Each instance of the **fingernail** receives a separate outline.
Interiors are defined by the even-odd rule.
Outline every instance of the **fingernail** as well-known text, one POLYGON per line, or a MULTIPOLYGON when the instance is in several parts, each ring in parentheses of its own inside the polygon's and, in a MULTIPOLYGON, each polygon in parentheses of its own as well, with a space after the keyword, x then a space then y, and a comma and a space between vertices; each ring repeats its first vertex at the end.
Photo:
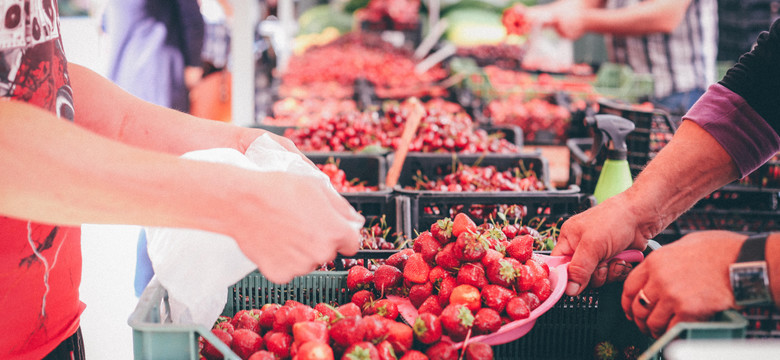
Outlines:
POLYGON ((597 270, 597 277, 600 279, 602 279, 606 277, 607 270, 608 270, 607 266, 602 266, 604 267, 599 267, 597 270))
POLYGON ((572 282, 568 282, 566 290, 566 294, 570 296, 575 296, 579 293, 580 285, 576 283, 572 282))

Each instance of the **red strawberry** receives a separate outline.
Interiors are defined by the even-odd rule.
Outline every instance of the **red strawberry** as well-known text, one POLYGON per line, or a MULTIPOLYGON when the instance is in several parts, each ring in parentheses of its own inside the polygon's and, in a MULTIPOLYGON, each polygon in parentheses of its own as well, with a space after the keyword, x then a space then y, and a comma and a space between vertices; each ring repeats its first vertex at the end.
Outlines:
POLYGON ((377 344, 385 340, 387 331, 388 325, 387 325, 390 320, 380 315, 373 314, 375 315, 371 315, 363 317, 361 324, 364 328, 364 340, 377 344))
POLYGON ((518 236, 511 240, 509 245, 506 249, 507 255, 523 263, 524 263, 530 259, 533 253, 533 248, 534 240, 532 236, 528 235, 521 235, 523 236, 518 236))
MULTIPOLYGON (((395 288, 400 284, 402 277, 402 273, 399 269, 389 265, 383 264, 378 267, 374 273, 374 277, 373 281, 375 289, 379 291, 382 295, 389 289, 395 288)), ((408 259, 407 262, 408 265, 408 259)))
POLYGON ((350 302, 337 307, 338 314, 339 312, 343 317, 360 316, 362 315, 362 311, 360 307, 359 307, 354 303, 350 302))
POLYGON ((474 317, 473 332, 478 335, 483 334, 489 334, 498 331, 502 324, 502 320, 500 314, 496 311, 490 308, 480 308, 476 313, 474 317))
POLYGON ((499 285, 492 284, 486 286, 482 290, 481 294, 482 302, 485 306, 494 310, 499 313, 504 312, 507 302, 515 295, 513 291, 499 285))
POLYGON ((435 257, 435 263, 439 266, 443 268, 444 270, 454 272, 460 265, 460 257, 456 253, 454 249, 456 243, 452 242, 445 245, 439 252, 435 257))
POLYGON ((452 231, 452 235, 457 238, 461 234, 465 232, 477 233, 477 225, 465 213, 458 213, 453 220, 452 231))
POLYGON ((452 229, 453 223, 450 218, 446 218, 439 220, 431 225, 430 231, 435 239, 439 242, 442 246, 451 241, 452 233, 452 229))
POLYGON ((412 249, 406 248, 390 256, 386 259, 385 264, 396 267, 400 270, 404 268, 406 260, 413 254, 416 252, 412 249))
POLYGON ((396 354, 401 354, 405 353, 411 349, 414 341, 414 335, 411 327, 401 322, 392 321, 387 323, 388 327, 387 337, 386 340, 390 342, 396 354))
POLYGON ((428 264, 420 253, 415 253, 407 260, 404 269, 403 274, 403 278, 413 283, 423 283, 427 281, 430 269, 428 264))
POLYGON ((328 325, 321 321, 303 321, 295 323, 292 327, 292 334, 295 343, 300 344, 310 341, 318 341, 326 343, 329 341, 328 332, 328 325))
POLYGON ((493 360, 493 352, 491 346, 484 343, 478 342, 470 342, 466 347, 464 351, 466 360, 493 360))
MULTIPOLYGON (((314 310, 318 312, 320 315, 316 320, 323 321, 327 323, 331 323, 341 316, 337 311, 337 309, 331 305, 326 303, 319 303, 315 305, 314 310)), ((365 291, 364 289, 360 291, 365 291)))
POLYGON ((468 332, 473 325, 474 317, 471 311, 464 304, 451 304, 445 307, 440 316, 440 320, 445 333, 454 341, 460 341, 464 340, 468 332))
POLYGON ((452 343, 445 341, 439 341, 428 348, 425 352, 429 359, 430 360, 457 360, 459 356, 458 349, 454 347, 452 343))
POLYGON ((351 302, 357 305, 361 309, 363 309, 365 305, 373 300, 374 296, 372 292, 368 290, 361 290, 352 295, 351 302))
POLYGON ((359 290, 366 289, 370 288, 372 282, 374 278, 374 274, 364 266, 357 265, 352 267, 348 270, 347 279, 347 289, 354 292, 359 290))
POLYGON ((533 310, 538 307, 541 303, 539 299, 534 293, 530 292, 521 292, 516 296, 524 300, 531 310, 533 310))
POLYGON ((342 357, 342 360, 379 360, 379 353, 374 344, 364 341, 360 341, 362 342, 355 343, 349 346, 342 357))
POLYGON ((424 344, 431 344, 441 339, 442 331, 441 323, 437 315, 429 313, 420 313, 412 325, 412 327, 417 340, 424 344))
POLYGON ((552 291, 551 287, 551 283, 549 279, 545 278, 535 284, 532 290, 533 294, 536 295, 540 302, 544 302, 546 300, 550 297, 552 291))
POLYGON ((449 304, 463 304, 467 306, 472 312, 476 312, 481 306, 481 294, 479 290, 475 287, 471 285, 466 284, 462 284, 455 287, 452 292, 450 296, 449 304))
POLYGON ((294 307, 302 305, 306 305, 298 301, 290 299, 287 299, 283 305, 283 306, 294 307))
POLYGON ((394 320, 398 318, 399 312, 396 304, 391 301, 387 299, 381 299, 372 303, 370 307, 372 309, 368 312, 371 314, 376 314, 380 316, 384 317, 390 320, 394 320))
POLYGON ((472 262, 481 260, 484 256, 489 246, 487 242, 483 236, 476 233, 468 232, 464 232, 459 235, 456 240, 454 250, 456 256, 459 256, 460 260, 464 262, 472 262))
POLYGON ((457 282, 455 278, 451 277, 447 278, 444 278, 439 285, 438 292, 437 292, 439 303, 440 305, 444 306, 448 305, 450 300, 450 296, 452 293, 453 289, 457 286, 457 282))
POLYGON ((329 333, 330 337, 334 343, 344 348, 358 342, 363 341, 365 332, 365 328, 359 325, 362 320, 360 316, 348 316, 332 324, 329 333))
POLYGON ((275 312, 282 306, 274 303, 269 303, 271 304, 266 304, 261 307, 261 312, 260 316, 258 320, 262 330, 266 331, 273 328, 273 324, 275 320, 275 312))
POLYGON ((261 328, 260 329, 259 319, 255 313, 248 311, 237 313, 237 317, 234 327, 236 330, 241 329, 247 329, 257 333, 259 333, 261 328))
POLYGON ((279 358, 271 352, 264 350, 259 350, 261 351, 256 352, 249 357, 248 360, 276 360, 279 358))
POLYGON ((493 249, 487 249, 485 254, 484 256, 480 261, 481 264, 486 268, 492 263, 496 261, 500 260, 504 258, 503 254, 497 250, 493 249))
MULTIPOLYGON (((207 360, 212 360, 223 359, 224 355, 212 344, 210 342, 206 341, 202 350, 201 353, 207 360)), ((221 341, 229 347, 232 342, 232 336, 226 332, 222 330, 218 329, 212 329, 211 332, 221 341)))
POLYGON ((526 301, 519 297, 514 297, 507 302, 506 312, 509 317, 513 320, 518 320, 528 318, 530 315, 530 309, 526 301))
POLYGON ((229 322, 221 322, 214 326, 215 329, 219 329, 224 331, 232 335, 235 329, 231 323, 229 322))
POLYGON ((274 322, 271 330, 277 331, 290 333, 291 329, 291 325, 288 321, 288 316, 293 307, 290 306, 282 306, 274 312, 274 322))
POLYGON ((423 353, 417 350, 411 350, 407 352, 398 360, 428 360, 428 357, 423 353))
POLYGON ((441 248, 441 244, 432 236, 430 232, 427 231, 422 233, 416 238, 415 243, 415 251, 421 254, 426 263, 433 264, 435 257, 441 248))
POLYGON ((286 333, 271 331, 264 336, 264 340, 265 346, 267 350, 275 355, 279 358, 286 358, 290 356, 290 348, 293 343, 293 335, 286 333))
POLYGON ((505 258, 495 262, 491 263, 486 270, 486 275, 491 283, 509 288, 511 288, 517 275, 517 269, 523 265, 513 258, 505 258))
POLYGON ((310 342, 304 343, 299 346, 295 358, 298 360, 334 360, 333 350, 328 344, 317 342, 312 341, 310 342))
POLYGON ((529 291, 533 288, 534 284, 534 277, 531 272, 530 266, 526 265, 522 265, 519 269, 520 270, 517 275, 516 280, 516 290, 522 292, 529 291))
POLYGON ((418 309, 418 313, 422 313, 429 312, 437 316, 441 314, 442 308, 436 295, 431 295, 420 305, 418 309))
POLYGON ((429 280, 421 284, 415 284, 410 287, 408 297, 410 301, 415 308, 419 308, 426 299, 433 294, 433 285, 429 280))
POLYGON ((215 322, 215 326, 221 323, 228 322, 229 322, 233 319, 231 318, 233 317, 229 316, 220 315, 215 322))
POLYGON ((248 329, 237 329, 233 334, 233 339, 230 347, 237 355, 243 359, 247 359, 254 353, 262 349, 263 341, 262 337, 258 333, 248 329))
POLYGON ((300 305, 292 307, 288 314, 287 321, 291 329, 295 323, 309 321, 313 321, 317 319, 318 315, 317 311, 311 307, 307 305, 300 305))
POLYGON ((537 254, 533 254, 529 261, 532 261, 539 265, 542 269, 544 274, 544 278, 549 277, 550 271, 549 266, 541 256, 537 254))
POLYGON ((392 344, 387 340, 381 342, 376 346, 378 351, 380 360, 397 360, 397 357, 393 348, 392 344))
POLYGON ((458 272, 456 280, 457 284, 468 284, 480 289, 487 285, 488 281, 484 269, 480 263, 464 263, 458 272))
POLYGON ((511 239, 515 238, 516 235, 517 237, 518 229, 516 226, 511 224, 507 224, 502 227, 502 230, 506 237, 506 238, 511 239))

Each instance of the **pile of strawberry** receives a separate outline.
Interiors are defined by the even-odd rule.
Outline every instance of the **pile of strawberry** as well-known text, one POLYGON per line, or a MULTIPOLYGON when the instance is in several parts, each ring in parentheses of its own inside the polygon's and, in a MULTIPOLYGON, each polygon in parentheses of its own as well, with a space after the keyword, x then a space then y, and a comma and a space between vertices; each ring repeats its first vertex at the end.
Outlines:
POLYGON ((347 274, 347 287, 353 294, 352 301, 364 308, 375 303, 374 297, 384 298, 388 294, 406 296, 419 315, 413 326, 418 337, 426 337, 428 329, 441 327, 443 334, 453 341, 463 341, 471 335, 491 334, 499 330, 502 325, 514 321, 529 318, 530 312, 551 296, 550 270, 544 260, 533 253, 534 237, 527 233, 520 233, 515 225, 507 224, 500 227, 489 223, 478 226, 465 214, 460 213, 452 220, 445 218, 432 225, 430 230, 420 233, 414 241, 413 248, 403 250, 392 256, 374 271, 358 266, 352 267, 347 274))
MULTIPOLYGON (((388 306, 389 300, 373 301, 362 309, 352 302, 336 307, 322 302, 312 307, 289 299, 284 305, 266 304, 261 309, 241 310, 232 317, 220 317, 211 331, 234 352, 244 360, 276 360, 283 359, 306 360, 332 360, 338 358, 345 360, 452 359, 483 360, 492 359, 492 348, 484 343, 475 342, 468 345, 461 356, 452 342, 438 341, 417 351, 415 331, 409 325, 395 320, 399 312, 388 306)), ((210 343, 201 338, 200 353, 207 360, 223 359, 223 355, 210 343)), ((417 337, 417 345, 423 340, 417 337)), ((436 331, 435 327, 430 327, 430 331, 436 331)))

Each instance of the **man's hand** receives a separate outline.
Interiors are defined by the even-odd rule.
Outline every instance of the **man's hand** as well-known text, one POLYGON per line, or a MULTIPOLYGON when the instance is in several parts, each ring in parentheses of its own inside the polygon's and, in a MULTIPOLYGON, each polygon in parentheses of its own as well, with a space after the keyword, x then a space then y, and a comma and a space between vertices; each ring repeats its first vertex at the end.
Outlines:
POLYGON ((624 285, 622 300, 622 306, 628 318, 636 323, 640 330, 657 338, 680 321, 705 321, 718 312, 736 307, 731 289, 728 272, 729 265, 735 261, 741 245, 746 237, 740 234, 722 231, 707 231, 690 234, 675 242, 652 252, 628 277, 624 285))
POLYGON ((567 220, 563 225, 556 245, 552 251, 552 255, 561 255, 572 256, 572 260, 568 267, 569 281, 566 290, 567 295, 574 296, 578 294, 587 286, 598 287, 609 281, 623 279, 631 268, 628 263, 616 261, 608 263, 606 260, 629 248, 644 250, 648 238, 638 230, 638 214, 634 214, 624 193, 611 198, 596 206, 567 220))

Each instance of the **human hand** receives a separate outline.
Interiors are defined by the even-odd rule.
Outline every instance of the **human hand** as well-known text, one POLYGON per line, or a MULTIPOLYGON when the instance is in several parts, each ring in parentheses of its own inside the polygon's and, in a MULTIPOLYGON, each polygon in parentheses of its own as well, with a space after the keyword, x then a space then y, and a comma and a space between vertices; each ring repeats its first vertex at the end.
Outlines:
POLYGON ((204 71, 202 67, 196 66, 187 66, 184 70, 184 80, 186 88, 190 90, 202 80, 204 71))
POLYGON ((718 312, 735 307, 728 274, 728 268, 735 260, 745 236, 725 231, 707 231, 692 233, 673 243, 652 252, 626 279, 622 297, 622 306, 629 320, 633 320, 641 331, 656 338, 679 322, 706 320, 718 312))
POLYGON ((277 283, 286 283, 296 276, 307 274, 327 262, 334 259, 338 253, 349 256, 355 254, 359 248, 360 235, 359 230, 365 219, 323 179, 286 172, 261 172, 257 174, 262 177, 262 188, 245 195, 244 201, 236 206, 250 212, 253 216, 247 217, 240 214, 235 215, 237 224, 232 226, 231 235, 237 242, 242 251, 270 281, 277 283))
POLYGON ((550 22, 560 36, 567 39, 572 40, 578 39, 584 35, 586 31, 584 19, 582 13, 583 9, 576 7, 576 6, 569 11, 564 11, 556 13, 554 17, 550 22))
POLYGON ((638 226, 639 220, 638 214, 634 214, 629 201, 624 194, 619 194, 588 210, 572 217, 563 224, 556 244, 552 251, 552 255, 572 256, 572 260, 568 266, 569 280, 566 289, 566 294, 572 296, 578 295, 587 286, 598 287, 609 281, 623 280, 631 269, 631 265, 621 260, 606 261, 627 248, 644 250, 649 237, 641 233, 638 226))

